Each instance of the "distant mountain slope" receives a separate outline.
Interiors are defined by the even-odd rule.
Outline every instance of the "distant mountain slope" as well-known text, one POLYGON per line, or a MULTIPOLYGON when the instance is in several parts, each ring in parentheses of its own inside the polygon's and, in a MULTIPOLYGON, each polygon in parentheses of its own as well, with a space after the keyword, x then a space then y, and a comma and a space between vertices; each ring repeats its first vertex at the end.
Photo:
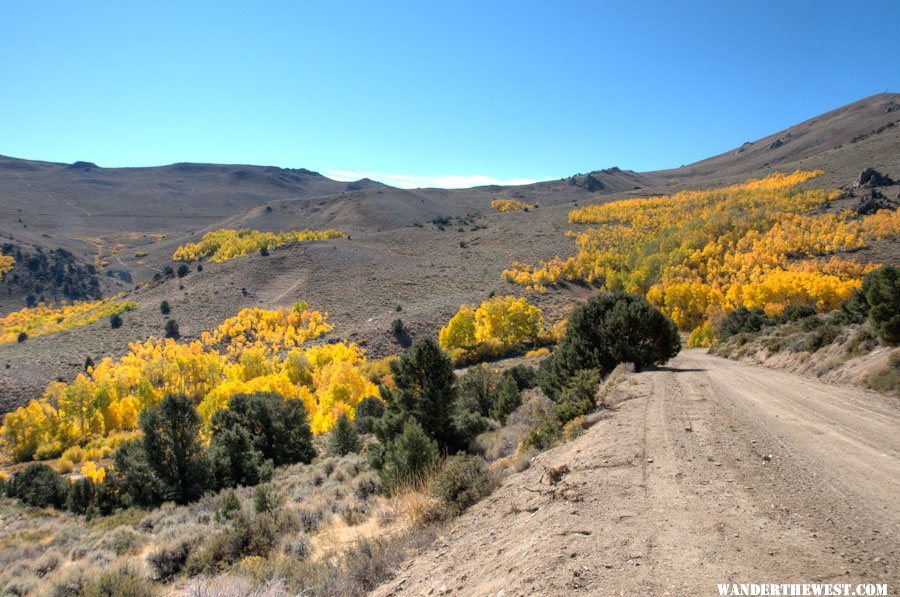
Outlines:
POLYGON ((66 164, 22 160, 0 156, 0 216, 0 238, 53 247, 63 247, 78 253, 94 253, 96 241, 101 237, 131 232, 141 234, 170 234, 197 229, 255 206, 277 199, 299 199, 340 193, 349 188, 375 188, 384 186, 371 181, 352 183, 334 181, 310 170, 238 165, 219 165, 186 163, 146 168, 100 168, 89 162, 66 164))
MULTIPOLYGON (((661 171, 656 173, 674 183, 708 177, 720 178, 725 176, 742 177, 762 171, 780 169, 799 162, 818 161, 829 163, 834 151, 850 146, 865 143, 870 145, 885 141, 893 143, 900 137, 900 93, 883 93, 859 100, 758 140, 747 142, 729 151, 677 169, 661 171)), ((848 150, 843 157, 854 152, 848 150)))
MULTIPOLYGON (((518 293, 522 290, 505 282, 500 273, 515 261, 533 263, 574 252, 567 215, 574 206, 721 185, 799 168, 824 170, 826 174, 807 184, 831 188, 849 186, 869 166, 900 180, 900 123, 900 94, 883 94, 867 98, 715 157, 673 170, 640 173, 616 167, 523 186, 487 186, 468 189, 397 189, 371 181, 338 182, 309 171, 238 165, 180 164, 155 168, 101 169, 88 163, 58 164, 0 157, 0 244, 11 243, 26 253, 61 248, 71 252, 77 264, 95 264, 103 293, 126 292, 139 308, 125 315, 123 327, 111 329, 108 321, 0 347, 0 412, 39 395, 53 378, 70 379, 84 368, 85 357, 121 356, 130 342, 162 333, 165 319, 160 313, 160 301, 167 300, 185 338, 191 339, 247 306, 274 307, 305 299, 315 308, 330 312, 337 336, 358 340, 375 357, 399 351, 390 323, 400 317, 412 336, 434 333, 463 303, 478 303, 490 293, 518 293), (206 264, 200 273, 193 263, 187 276, 136 288, 173 263, 172 254, 179 245, 199 239, 203 232, 225 227, 249 227, 265 230, 337 227, 350 238, 276 249, 269 257, 255 254, 219 264, 206 264), (518 198, 537 207, 526 212, 498 213, 489 208, 495 198, 518 198)), ((564 289, 530 296, 551 323, 562 317, 575 301, 582 300, 593 290, 572 285, 564 289)), ((41 280, 15 285, 10 278, 0 284, 0 315, 22 308, 41 280)), ((897 242, 889 240, 853 255, 852 259, 897 262, 897 242)), ((78 288, 91 280, 74 274, 65 279, 78 288)), ((881 189, 893 203, 899 190, 896 186, 881 189)), ((841 209, 859 205, 859 197, 840 201, 841 209)), ((23 274, 21 263, 12 274, 23 274)))
POLYGON ((101 168, 89 162, 62 164, 0 157, 0 241, 67 249, 86 258, 114 250, 111 245, 123 244, 130 249, 147 243, 138 242, 145 234, 156 243, 166 236, 174 245, 191 234, 228 225, 246 225, 275 230, 293 227, 335 226, 357 230, 387 230, 425 222, 434 218, 486 211, 493 197, 515 197, 546 206, 620 193, 645 194, 655 189, 713 184, 779 169, 819 166, 843 180, 865 165, 891 169, 892 150, 900 139, 900 94, 879 94, 856 102, 719 155, 676 169, 642 173, 612 167, 563 179, 513 187, 490 186, 457 190, 433 189, 400 190, 366 179, 350 183, 335 181, 309 170, 256 166, 182 163, 159 167, 135 168, 101 168))

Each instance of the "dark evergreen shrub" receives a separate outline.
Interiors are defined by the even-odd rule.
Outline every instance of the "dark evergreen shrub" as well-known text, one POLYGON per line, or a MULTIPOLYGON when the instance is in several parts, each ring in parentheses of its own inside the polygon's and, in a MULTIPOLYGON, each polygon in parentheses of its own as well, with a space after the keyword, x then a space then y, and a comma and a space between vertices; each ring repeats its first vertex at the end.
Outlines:
POLYGON ((592 298, 574 310, 569 318, 566 332, 551 356, 542 363, 541 387, 551 398, 556 396, 575 372, 585 369, 597 369, 604 376, 620 363, 633 363, 639 369, 654 365, 660 365, 677 355, 681 347, 680 337, 674 322, 653 306, 645 298, 618 292, 602 294, 592 298))
POLYGON ((179 538, 159 545, 148 554, 146 560, 152 571, 155 579, 160 582, 167 582, 179 573, 183 568, 195 544, 195 538, 179 538))
POLYGON ((426 434, 422 427, 413 418, 409 418, 404 425, 401 433, 388 447, 384 453, 379 474, 385 486, 394 487, 404 482, 410 481, 426 473, 436 465, 439 460, 438 443, 426 434))
POLYGON ((267 483, 259 485, 255 488, 253 496, 254 504, 254 509, 257 514, 274 514, 280 510, 282 505, 282 501, 273 487, 267 483))
POLYGON ((270 478, 273 471, 272 461, 264 461, 262 454, 255 446, 252 438, 248 429, 240 425, 216 428, 209 447, 208 454, 215 488, 235 487, 239 485, 252 486, 270 478))
POLYGON ((504 371, 503 375, 513 378, 520 391, 536 387, 538 383, 538 371, 533 367, 523 364, 518 364, 504 371))
POLYGON ((115 451, 113 456, 115 476, 115 482, 118 487, 121 501, 124 506, 150 507, 162 503, 170 493, 168 489, 157 475, 149 462, 141 440, 133 440, 123 444, 115 451))
POLYGON ((83 477, 72 483, 67 496, 66 508, 70 511, 77 514, 87 514, 92 508, 94 501, 94 482, 89 478, 83 477))
POLYGON ((26 504, 41 508, 52 506, 60 509, 65 506, 68 496, 68 482, 58 473, 50 467, 44 464, 31 464, 22 471, 15 474, 10 478, 7 484, 7 497, 16 498, 26 504))
POLYGON ((562 424, 566 423, 579 416, 583 416, 592 410, 600 380, 598 370, 582 370, 575 373, 558 396, 555 410, 556 416, 562 424))
POLYGON ((170 393, 158 404, 142 411, 138 422, 143 435, 142 443, 147 464, 164 488, 166 498, 182 504, 197 499, 209 487, 209 466, 200 442, 200 431, 201 419, 189 397, 170 393))
POLYGON ((332 453, 339 456, 360 451, 360 443, 357 431, 353 423, 347 414, 342 413, 339 417, 330 433, 330 439, 329 446, 332 453))
POLYGON ((377 420, 381 418, 385 410, 384 402, 380 399, 374 396, 369 396, 360 401, 356 409, 354 421, 356 428, 359 433, 374 433, 374 425, 377 420))
POLYGON ((778 323, 788 323, 802 320, 816 315, 816 310, 810 306, 804 305, 787 305, 784 309, 782 313, 777 319, 778 323))
POLYGON ((497 388, 500 376, 496 371, 486 364, 470 366, 458 379, 458 401, 461 407, 468 411, 475 412, 483 416, 488 416, 496 400, 497 388))
POLYGON ((405 333, 405 329, 404 325, 401 319, 397 318, 392 323, 392 332, 395 336, 399 336, 405 333))
POLYGON ((505 424, 507 416, 517 409, 522 403, 522 398, 520 389, 514 377, 510 375, 503 375, 499 384, 494 404, 491 410, 490 416, 502 424, 505 424))
POLYGON ((555 414, 534 425, 523 440, 521 444, 523 448, 533 447, 539 451, 547 450, 557 444, 562 437, 563 425, 555 414))
POLYGON ((180 338, 180 333, 178 323, 174 320, 171 319, 166 321, 165 328, 165 337, 167 338, 176 339, 180 338))
POLYGON ((301 462, 309 464, 315 456, 315 450, 312 444, 312 436, 308 422, 306 409, 301 400, 289 400, 278 394, 263 392, 251 394, 237 394, 231 398, 227 409, 220 410, 212 417, 212 437, 214 442, 217 434, 224 430, 239 427, 247 430, 255 448, 261 455, 263 460, 270 460, 276 466, 301 462))
POLYGON ((457 397, 456 379, 451 360, 440 348, 433 338, 423 338, 416 341, 398 360, 390 363, 396 390, 385 389, 383 395, 386 411, 376 424, 375 431, 380 441, 386 445, 401 433, 408 418, 413 418, 425 433, 436 440, 441 450, 456 451, 464 448, 469 438, 462 438, 453 425, 452 417, 457 397))
POLYGON ((731 337, 741 333, 755 333, 760 331, 767 321, 764 311, 760 308, 747 309, 746 307, 741 306, 727 314, 718 325, 718 335, 721 340, 726 340, 731 337))
POLYGON ((900 344, 900 268, 892 266, 883 266, 871 272, 863 279, 862 292, 869 307, 868 316, 869 322, 880 339, 886 343, 893 346, 900 344))

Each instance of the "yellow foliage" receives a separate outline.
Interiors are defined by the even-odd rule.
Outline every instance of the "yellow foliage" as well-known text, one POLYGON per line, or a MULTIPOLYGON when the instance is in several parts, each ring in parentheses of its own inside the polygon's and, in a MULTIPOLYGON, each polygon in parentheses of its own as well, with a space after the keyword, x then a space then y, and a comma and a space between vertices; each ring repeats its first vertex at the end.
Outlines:
POLYGON ((202 334, 201 339, 206 346, 220 346, 225 348, 229 355, 239 355, 255 347, 265 356, 297 347, 332 330, 333 326, 325 322, 328 314, 312 310, 303 302, 298 302, 291 308, 284 307, 272 310, 257 308, 244 308, 237 315, 226 320, 212 332, 202 334))
POLYGON ((365 397, 378 395, 378 388, 365 377, 354 362, 343 360, 333 360, 317 368, 313 376, 313 385, 316 389, 315 394, 316 407, 312 415, 311 428, 314 433, 323 433, 331 429, 341 414, 345 413, 352 419, 358 404, 365 397))
POLYGON ((82 462, 83 458, 83 451, 81 446, 73 446, 64 450, 60 458, 68 460, 73 463, 78 463, 82 462))
POLYGON ((469 305, 463 305, 439 333, 439 341, 443 349, 449 352, 458 363, 474 358, 491 358, 513 350, 518 350, 528 345, 534 345, 543 340, 544 333, 542 311, 538 308, 527 303, 525 299, 512 296, 503 296, 486 299, 477 309, 469 305))
POLYGON ((137 305, 132 301, 124 301, 119 296, 91 302, 78 302, 57 307, 40 303, 35 307, 22 309, 0 318, 0 344, 14 342, 20 333, 24 332, 30 337, 59 332, 86 325, 111 315, 135 309, 137 305))
POLYGON ((101 484, 105 480, 106 472, 103 467, 97 467, 93 461, 86 461, 81 465, 80 470, 81 475, 92 480, 96 484, 101 484))
POLYGON ((367 379, 376 384, 383 384, 388 383, 391 378, 392 374, 390 366, 392 362, 399 361, 399 356, 389 356, 376 361, 370 361, 360 368, 367 379))
POLYGON ((28 460, 38 453, 54 456, 64 451, 73 461, 103 458, 103 447, 113 448, 136 429, 140 411, 159 402, 168 393, 179 393, 190 397, 207 423, 218 410, 226 407, 230 398, 239 393, 269 392, 304 401, 314 433, 327 432, 343 411, 352 417, 359 402, 365 397, 379 395, 368 368, 363 350, 355 343, 339 342, 310 347, 301 346, 332 329, 325 314, 311 310, 301 302, 292 308, 268 310, 247 308, 193 342, 179 342, 172 339, 151 339, 130 344, 128 353, 118 359, 105 358, 69 383, 50 383, 41 399, 5 415, 0 432, 5 453, 16 460, 28 460), (82 450, 71 447, 88 443, 96 448, 82 450), (105 436, 105 443, 94 443, 105 436))
MULTIPOLYGON (((517 262, 502 274, 506 280, 538 290, 565 280, 589 282, 605 289, 642 294, 669 315, 682 330, 697 330, 723 312, 741 306, 762 308, 775 315, 789 304, 809 305, 821 311, 833 309, 850 295, 870 268, 832 255, 858 249, 875 240, 900 235, 900 212, 885 210, 861 218, 849 213, 810 213, 836 198, 840 193, 798 187, 819 175, 821 171, 798 171, 791 174, 775 173, 768 177, 718 189, 680 192, 675 195, 624 200, 580 208, 569 213, 570 223, 592 226, 579 233, 569 232, 576 242, 577 254, 565 260, 558 257, 535 267, 517 262)), ((704 332, 698 332, 697 341, 708 341, 704 332)))
POLYGON ((518 298, 511 296, 491 297, 484 301, 475 312, 476 323, 475 330, 476 341, 480 343, 492 339, 500 341, 504 346, 515 347, 528 343, 535 343, 543 330, 542 310, 529 304, 524 298, 518 298))
POLYGON ((534 208, 534 205, 528 204, 522 201, 515 199, 496 199, 491 202, 491 208, 499 212, 507 212, 522 211, 534 208))
POLYGON ((567 329, 567 319, 561 319, 551 326, 549 333, 549 338, 552 343, 558 343, 562 338, 564 336, 567 329))
POLYGON ((549 348, 545 347, 541 347, 536 349, 527 351, 525 354, 526 357, 532 358, 548 356, 550 352, 549 348))
POLYGON ((18 461, 31 459, 40 446, 47 444, 56 436, 59 426, 56 410, 48 404, 32 400, 25 406, 4 415, 4 423, 0 430, 5 450, 9 456, 18 461))
POLYGON ((476 324, 475 309, 469 305, 462 305, 458 311, 450 320, 447 325, 440 330, 439 335, 439 344, 446 350, 473 348, 477 344, 476 335, 476 324))
POLYGON ((222 262, 259 251, 264 248, 270 249, 286 245, 347 237, 344 233, 332 229, 326 230, 305 230, 274 233, 250 229, 222 229, 206 233, 199 242, 180 246, 173 255, 174 260, 188 261, 209 257, 211 262, 222 262))
POLYGON ((15 263, 15 259, 11 256, 0 254, 0 280, 2 280, 4 274, 12 269, 15 263))
POLYGON ((694 329, 690 335, 687 344, 689 348, 708 347, 716 343, 717 339, 714 326, 709 322, 705 322, 704 324, 694 329))

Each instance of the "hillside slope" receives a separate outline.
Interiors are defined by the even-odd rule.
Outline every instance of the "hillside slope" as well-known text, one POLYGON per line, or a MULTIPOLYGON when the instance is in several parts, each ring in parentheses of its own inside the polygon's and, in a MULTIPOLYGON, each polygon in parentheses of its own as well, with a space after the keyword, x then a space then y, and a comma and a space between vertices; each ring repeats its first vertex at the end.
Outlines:
POLYGON ((837 388, 794 375, 731 362, 695 350, 681 353, 667 368, 636 374, 619 389, 621 403, 608 416, 578 439, 538 456, 528 471, 508 477, 501 487, 455 522, 430 551, 413 560, 374 595, 462 594, 466 595, 597 594, 715 594, 717 582, 886 582, 890 588, 900 582, 900 512, 891 506, 900 492, 900 407, 895 400, 851 388, 837 388), (544 473, 563 466, 569 471, 553 486, 544 473))
MULTIPOLYGON (((113 331, 105 320, 57 335, 1 346, 0 413, 40 395, 50 380, 69 380, 82 370, 87 355, 93 359, 124 354, 129 342, 161 334, 165 321, 158 309, 162 299, 170 302, 184 338, 191 339, 247 306, 270 308, 303 300, 331 314, 335 337, 349 337, 364 344, 374 357, 401 350, 389 330, 393 319, 400 317, 413 336, 433 332, 463 304, 482 301, 490 293, 520 293, 522 288, 505 283, 500 274, 515 261, 536 262, 573 253, 567 214, 576 205, 731 183, 777 170, 823 169, 826 173, 809 184, 831 188, 850 186, 862 169, 872 166, 900 180, 900 125, 879 130, 900 118, 900 95, 881 93, 771 136, 790 140, 770 151, 762 140, 742 152, 726 154, 676 170, 642 173, 613 168, 560 180, 513 187, 492 186, 457 190, 433 189, 400 190, 369 181, 343 184, 307 171, 260 167, 181 164, 156 168, 109 169, 0 158, 0 244, 70 250, 83 265, 96 263, 105 293, 125 292, 139 307, 126 315, 123 327, 113 331), (172 263, 172 254, 179 245, 196 240, 206 231, 226 227, 249 227, 265 230, 336 227, 351 238, 275 250, 269 258, 251 254, 222 264, 206 264, 202 272, 136 289, 172 263), (538 207, 527 212, 495 213, 489 204, 498 197, 519 198, 538 207), (778 154, 780 162, 764 158, 778 154)), ((552 324, 591 290, 572 286, 532 297, 552 324)), ((22 308, 27 297, 9 278, 0 284, 0 315, 22 308)), ((900 254, 895 242, 889 240, 873 250, 854 253, 853 259, 889 261, 900 254)))

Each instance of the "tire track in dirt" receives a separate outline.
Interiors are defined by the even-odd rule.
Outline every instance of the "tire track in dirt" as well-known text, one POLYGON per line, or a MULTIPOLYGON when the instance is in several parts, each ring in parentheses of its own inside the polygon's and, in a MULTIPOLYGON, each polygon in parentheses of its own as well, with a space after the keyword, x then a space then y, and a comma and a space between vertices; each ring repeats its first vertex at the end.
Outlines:
POLYGON ((900 409, 886 398, 860 390, 829 386, 797 376, 727 361, 696 351, 685 351, 666 368, 632 375, 619 389, 623 399, 608 416, 576 440, 540 455, 528 471, 508 477, 497 491, 451 524, 432 550, 409 561, 393 580, 374 591, 376 595, 464 594, 477 595, 647 594, 651 595, 714 594, 716 582, 886 582, 892 591, 897 588, 898 520, 896 481, 900 483, 900 409), (557 487, 540 482, 545 469, 565 464, 570 470, 557 487), (868 466, 847 475, 846 467, 867 460, 868 466))

